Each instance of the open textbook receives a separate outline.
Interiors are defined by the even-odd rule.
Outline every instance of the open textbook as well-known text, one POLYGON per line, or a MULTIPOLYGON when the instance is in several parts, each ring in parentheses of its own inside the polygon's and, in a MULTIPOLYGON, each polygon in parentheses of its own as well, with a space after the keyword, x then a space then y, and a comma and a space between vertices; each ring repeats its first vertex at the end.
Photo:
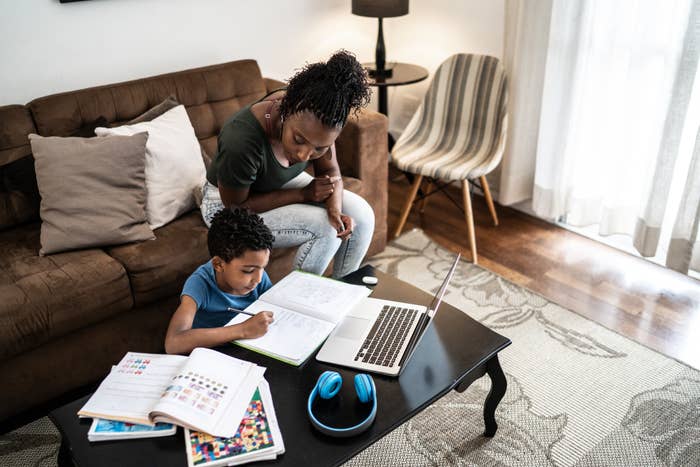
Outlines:
MULTIPOLYGON (((254 339, 242 339, 234 342, 239 345, 293 365, 300 365, 320 346, 340 320, 359 302, 372 292, 367 287, 349 284, 325 277, 299 271, 293 271, 260 296, 258 300, 244 310, 253 314, 262 311, 273 311, 274 321, 264 336, 254 339)), ((249 318, 245 314, 238 314, 227 325, 239 324, 249 318)))
POLYGON ((229 438, 215 437, 208 434, 184 429, 188 466, 193 467, 211 467, 223 465, 231 466, 254 461, 272 460, 286 451, 277 420, 268 383, 263 379, 250 401, 245 414, 238 427, 236 434, 229 438))
POLYGON ((153 425, 157 422, 172 423, 217 436, 232 437, 239 426, 230 420, 241 420, 253 394, 263 377, 265 368, 209 349, 195 348, 189 357, 171 355, 136 353, 128 352, 105 379, 79 412, 78 416, 122 421, 138 424, 153 425))

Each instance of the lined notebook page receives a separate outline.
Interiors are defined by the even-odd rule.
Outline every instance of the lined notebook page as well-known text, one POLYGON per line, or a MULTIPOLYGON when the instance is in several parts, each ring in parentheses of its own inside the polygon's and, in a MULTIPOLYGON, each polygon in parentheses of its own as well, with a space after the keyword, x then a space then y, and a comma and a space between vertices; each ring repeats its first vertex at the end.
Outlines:
MULTIPOLYGON (((317 319, 313 317, 294 312, 266 302, 257 301, 245 310, 255 313, 262 311, 270 311, 274 313, 274 322, 269 326, 266 334, 256 339, 242 339, 235 341, 244 346, 254 348, 264 352, 295 361, 299 361, 304 359, 313 352, 330 333, 335 326, 334 323, 317 319)), ((241 323, 250 317, 240 313, 230 321, 229 325, 241 323)))

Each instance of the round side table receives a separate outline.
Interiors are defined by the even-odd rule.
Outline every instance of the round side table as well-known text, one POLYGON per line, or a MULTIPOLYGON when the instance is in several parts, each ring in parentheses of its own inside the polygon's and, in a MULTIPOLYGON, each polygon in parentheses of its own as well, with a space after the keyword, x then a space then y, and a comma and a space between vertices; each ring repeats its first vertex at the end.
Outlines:
MULTIPOLYGON (((390 70, 391 76, 370 76, 369 84, 378 88, 378 103, 379 111, 388 117, 388 109, 387 88, 391 86, 398 86, 416 83, 425 80, 429 74, 427 69, 418 65, 395 62, 387 63, 386 69, 390 70)), ((363 66, 370 71, 375 69, 374 63, 363 63, 363 66)))

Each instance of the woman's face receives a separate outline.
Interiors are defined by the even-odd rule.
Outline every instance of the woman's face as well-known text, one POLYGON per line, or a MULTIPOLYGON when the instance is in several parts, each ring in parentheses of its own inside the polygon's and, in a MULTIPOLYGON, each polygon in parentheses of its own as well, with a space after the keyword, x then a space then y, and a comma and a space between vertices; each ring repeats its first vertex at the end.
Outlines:
POLYGON ((319 119, 312 113, 308 111, 304 111, 293 114, 284 121, 282 132, 282 144, 285 156, 291 165, 298 163, 316 159, 326 154, 330 147, 335 142, 343 127, 330 127, 323 125, 319 119))

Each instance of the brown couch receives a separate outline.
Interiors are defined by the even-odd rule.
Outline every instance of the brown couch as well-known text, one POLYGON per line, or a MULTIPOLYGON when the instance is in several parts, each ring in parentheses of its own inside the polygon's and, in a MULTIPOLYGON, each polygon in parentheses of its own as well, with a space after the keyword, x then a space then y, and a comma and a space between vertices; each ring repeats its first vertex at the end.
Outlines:
MULTIPOLYGON (((216 154, 217 134, 229 115, 284 83, 263 78, 255 60, 243 60, 132 81, 42 97, 25 105, 0 106, 0 374, 4 375, 0 399, 0 421, 72 390, 101 379, 126 351, 163 352, 165 330, 185 279, 196 267, 207 260, 206 229, 196 210, 155 231, 156 240, 124 245, 68 252, 38 257, 40 228, 38 191, 27 134, 66 136, 82 130, 102 116, 111 124, 127 122, 173 94, 185 106, 202 147, 210 156, 216 154)), ((375 209, 376 229, 368 256, 383 250, 386 242, 387 190, 387 121, 383 115, 365 110, 350 120, 337 141, 337 151, 346 188, 363 195, 375 209)), ((290 270, 294 249, 274 250, 268 270, 274 281, 290 270)))

